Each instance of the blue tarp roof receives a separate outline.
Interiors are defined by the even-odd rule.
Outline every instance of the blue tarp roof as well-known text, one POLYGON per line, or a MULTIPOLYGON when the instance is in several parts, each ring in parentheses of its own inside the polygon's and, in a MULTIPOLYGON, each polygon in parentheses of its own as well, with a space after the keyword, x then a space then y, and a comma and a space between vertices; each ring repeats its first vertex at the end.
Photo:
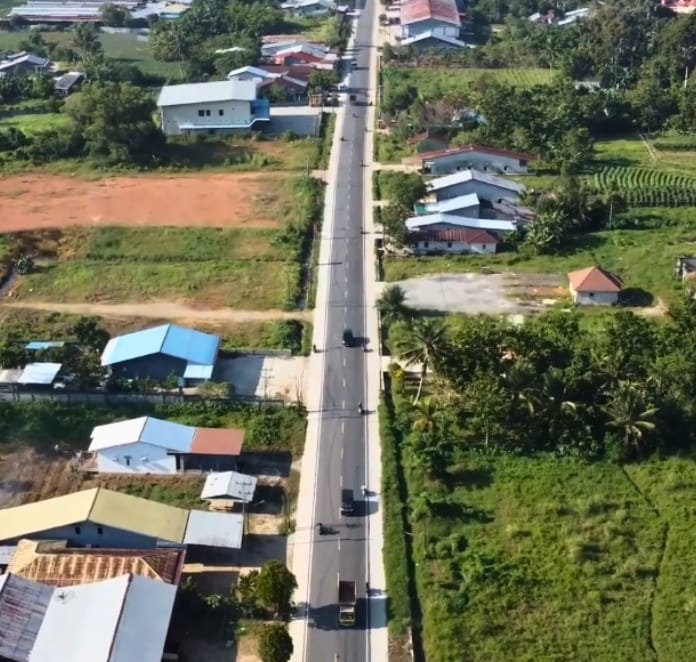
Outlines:
POLYGON ((21 384, 36 384, 51 385, 63 365, 59 363, 47 363, 39 362, 37 363, 31 363, 25 366, 17 381, 21 384))
POLYGON ((55 347, 63 347, 66 343, 63 341, 33 341, 25 345, 25 349, 30 350, 34 350, 38 351, 47 349, 55 347))
POLYGON ((101 358, 101 365, 106 366, 159 353, 178 358, 194 364, 205 365, 212 365, 216 361, 220 341, 219 337, 172 324, 167 324, 113 338, 109 340, 101 358))

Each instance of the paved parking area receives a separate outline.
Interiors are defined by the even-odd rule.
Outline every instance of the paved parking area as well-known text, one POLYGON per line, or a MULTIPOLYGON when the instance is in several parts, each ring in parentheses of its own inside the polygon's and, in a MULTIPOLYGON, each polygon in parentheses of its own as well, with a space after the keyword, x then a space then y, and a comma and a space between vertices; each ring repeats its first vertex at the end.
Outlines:
POLYGON ((228 381, 234 385, 235 393, 242 395, 254 395, 258 397, 279 398, 289 401, 295 401, 303 396, 307 357, 270 357, 252 355, 231 359, 221 359, 216 366, 216 380, 228 381))
POLYGON ((422 310, 476 314, 517 314, 538 312, 562 297, 565 292, 561 277, 556 275, 503 273, 499 274, 462 273, 458 274, 440 274, 403 280, 396 283, 402 287, 406 293, 406 304, 411 307, 422 310))

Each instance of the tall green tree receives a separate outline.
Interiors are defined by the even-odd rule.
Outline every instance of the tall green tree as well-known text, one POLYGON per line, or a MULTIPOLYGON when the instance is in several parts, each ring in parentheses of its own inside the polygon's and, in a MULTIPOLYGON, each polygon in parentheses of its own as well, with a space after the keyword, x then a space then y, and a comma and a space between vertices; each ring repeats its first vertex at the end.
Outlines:
POLYGON ((92 24, 88 23, 77 23, 72 30, 72 45, 79 50, 81 58, 92 56, 102 52, 102 47, 96 27, 92 24))
POLYGON ((151 95, 146 91, 127 84, 93 84, 86 85, 79 93, 70 96, 66 101, 65 109, 77 126, 84 137, 86 151, 91 156, 97 156, 112 162, 154 162, 160 157, 165 144, 164 136, 154 123, 153 116, 155 105, 151 95))
POLYGON ((259 652, 262 662, 288 662, 292 656, 293 650, 293 643, 287 629, 284 625, 277 623, 265 625, 259 636, 259 652))
POLYGON ((397 338, 395 350, 399 358, 403 360, 406 366, 420 365, 420 378, 418 390, 413 401, 417 403, 420 398, 427 373, 432 363, 442 357, 446 332, 446 328, 439 320, 425 319, 416 322, 408 329, 407 333, 397 338))
POLYGON ((290 614, 292 596, 298 585, 295 576, 281 561, 272 560, 263 565, 256 580, 256 595, 259 602, 273 612, 274 616, 286 617, 290 614))

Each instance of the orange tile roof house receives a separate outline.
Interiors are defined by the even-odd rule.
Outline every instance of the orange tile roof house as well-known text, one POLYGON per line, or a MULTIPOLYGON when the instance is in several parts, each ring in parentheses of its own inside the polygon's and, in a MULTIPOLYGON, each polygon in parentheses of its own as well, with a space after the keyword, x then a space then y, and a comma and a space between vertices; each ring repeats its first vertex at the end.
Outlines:
POLYGON ((619 296, 623 283, 619 277, 599 267, 593 266, 568 273, 569 289, 575 305, 612 305, 618 303, 619 296))

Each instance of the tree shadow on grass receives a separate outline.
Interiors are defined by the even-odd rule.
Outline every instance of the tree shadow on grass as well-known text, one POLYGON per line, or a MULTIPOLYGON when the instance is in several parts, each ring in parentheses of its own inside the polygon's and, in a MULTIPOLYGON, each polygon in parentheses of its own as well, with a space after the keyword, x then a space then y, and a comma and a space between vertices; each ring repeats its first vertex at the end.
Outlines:
POLYGON ((633 288, 625 288, 620 295, 620 304, 625 306, 640 307, 648 307, 654 304, 654 296, 652 293, 641 288, 633 288))
POLYGON ((493 471, 488 468, 484 468, 470 469, 462 467, 455 467, 442 478, 449 488, 460 487, 464 487, 468 489, 482 489, 489 486, 493 483, 493 471))

